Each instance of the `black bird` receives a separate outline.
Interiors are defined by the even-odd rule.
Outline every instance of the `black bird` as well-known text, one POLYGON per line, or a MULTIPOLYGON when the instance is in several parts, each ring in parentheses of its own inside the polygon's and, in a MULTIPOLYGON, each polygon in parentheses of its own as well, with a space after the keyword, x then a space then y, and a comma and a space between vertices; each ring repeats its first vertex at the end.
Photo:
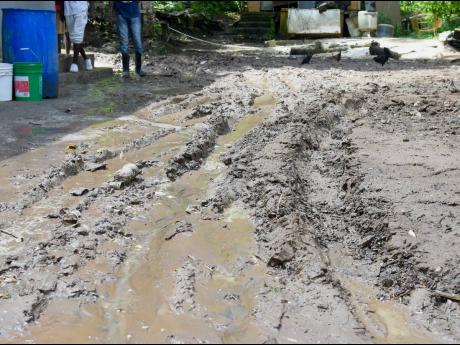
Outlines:
POLYGON ((383 48, 381 48, 379 43, 375 41, 372 41, 370 47, 369 46, 369 51, 370 55, 383 55, 383 48))
POLYGON ((312 59, 313 55, 306 55, 301 62, 301 65, 308 64, 309 64, 311 59, 312 59))
POLYGON ((340 52, 332 57, 338 62, 342 61, 341 60, 342 55, 342 51, 338 51, 340 52))
POLYGON ((383 67, 389 59, 391 54, 389 49, 387 48, 383 48, 383 54, 380 54, 375 57, 374 56, 374 61, 381 64, 383 67))

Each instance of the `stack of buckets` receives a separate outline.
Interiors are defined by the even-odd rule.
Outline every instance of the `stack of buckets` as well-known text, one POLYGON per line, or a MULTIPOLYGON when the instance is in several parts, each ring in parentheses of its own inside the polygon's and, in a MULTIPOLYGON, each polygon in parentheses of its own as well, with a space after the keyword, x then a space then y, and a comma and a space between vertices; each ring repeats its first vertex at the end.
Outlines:
POLYGON ((43 83, 42 78, 43 68, 41 63, 33 63, 20 62, 12 64, 0 63, 0 101, 11 101, 13 98, 13 89, 14 91, 14 99, 18 101, 40 101, 42 98, 43 83))

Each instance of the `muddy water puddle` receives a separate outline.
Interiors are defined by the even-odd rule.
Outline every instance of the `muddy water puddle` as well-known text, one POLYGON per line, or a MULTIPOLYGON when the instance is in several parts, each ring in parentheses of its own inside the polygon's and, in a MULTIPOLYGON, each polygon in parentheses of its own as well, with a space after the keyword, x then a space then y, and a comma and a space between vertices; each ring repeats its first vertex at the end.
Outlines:
POLYGON ((344 248, 337 247, 329 249, 328 255, 331 265, 345 290, 350 293, 350 301, 357 317, 376 344, 425 344, 442 343, 442 341, 438 341, 431 337, 426 329, 410 317, 410 312, 406 306, 393 301, 384 301, 377 298, 377 290, 368 284, 358 271, 353 266, 353 259, 347 255, 344 248))
MULTIPOLYGON (((118 274, 115 282, 99 286, 98 291, 101 297, 97 304, 79 306, 68 300, 54 301, 39 321, 22 340, 34 342, 126 342, 209 341, 218 343, 263 341, 265 332, 256 326, 252 314, 255 306, 257 293, 262 289, 266 278, 264 264, 253 256, 257 251, 257 245, 254 235, 254 227, 247 215, 238 205, 234 205, 219 215, 206 211, 199 212, 201 203, 211 192, 212 182, 224 172, 225 166, 220 161, 220 156, 230 146, 271 115, 276 102, 272 96, 263 96, 255 101, 259 111, 242 119, 231 132, 219 138, 215 149, 201 169, 185 175, 176 182, 162 185, 157 192, 158 197, 146 213, 130 223, 127 230, 139 240, 118 274), (190 212, 190 205, 197 207, 190 212)), ((64 191, 79 183, 89 187, 99 185, 127 161, 158 157, 160 162, 167 162, 175 153, 174 147, 181 147, 191 138, 185 129, 169 135, 142 149, 126 154, 123 159, 116 158, 108 162, 108 170, 86 176, 80 174, 78 181, 69 179, 63 187, 64 191)), ((102 258, 84 268, 80 275, 82 279, 88 279, 100 269, 107 268, 107 263, 102 258)), ((165 178, 161 165, 145 170, 144 177, 154 176, 165 178)))

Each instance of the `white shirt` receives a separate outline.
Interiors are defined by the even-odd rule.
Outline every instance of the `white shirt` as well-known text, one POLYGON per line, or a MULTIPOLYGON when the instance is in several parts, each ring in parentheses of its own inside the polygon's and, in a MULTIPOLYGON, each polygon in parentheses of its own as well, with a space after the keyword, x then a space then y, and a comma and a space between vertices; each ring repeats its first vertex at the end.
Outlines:
POLYGON ((89 5, 88 1, 64 1, 64 12, 65 16, 68 16, 82 14, 87 14, 89 6, 89 5))

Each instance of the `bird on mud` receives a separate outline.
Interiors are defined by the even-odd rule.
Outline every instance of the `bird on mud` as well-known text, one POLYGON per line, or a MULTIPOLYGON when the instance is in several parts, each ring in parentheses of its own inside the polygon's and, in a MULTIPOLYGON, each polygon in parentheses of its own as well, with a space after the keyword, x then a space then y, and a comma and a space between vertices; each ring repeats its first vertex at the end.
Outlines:
POLYGON ((370 55, 376 56, 375 58, 374 56, 374 61, 381 64, 383 67, 389 59, 391 57, 392 53, 389 48, 384 47, 383 49, 378 42, 374 41, 372 41, 369 50, 370 55))
POLYGON ((342 57, 342 51, 339 51, 339 53, 334 55, 333 56, 334 59, 338 62, 340 62, 342 57))
POLYGON ((300 64, 302 65, 307 64, 309 64, 313 56, 312 54, 310 55, 306 55, 302 60, 300 64))
POLYGON ((378 56, 374 57, 374 61, 381 64, 383 67, 389 59, 391 54, 390 55, 390 50, 387 48, 383 48, 383 54, 377 55, 378 56))

